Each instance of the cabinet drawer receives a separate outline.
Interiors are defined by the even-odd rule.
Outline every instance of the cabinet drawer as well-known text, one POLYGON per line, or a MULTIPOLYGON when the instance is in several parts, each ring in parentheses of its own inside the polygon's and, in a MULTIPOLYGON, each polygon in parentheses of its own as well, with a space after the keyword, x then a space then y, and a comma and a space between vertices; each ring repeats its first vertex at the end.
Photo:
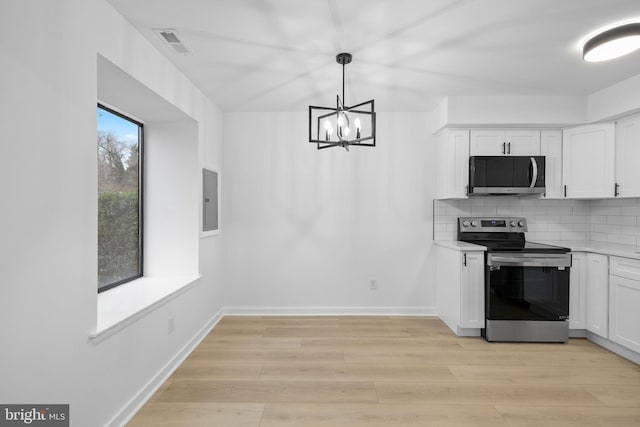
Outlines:
POLYGON ((618 257, 610 257, 610 274, 613 275, 630 279, 640 281, 640 260, 618 257))

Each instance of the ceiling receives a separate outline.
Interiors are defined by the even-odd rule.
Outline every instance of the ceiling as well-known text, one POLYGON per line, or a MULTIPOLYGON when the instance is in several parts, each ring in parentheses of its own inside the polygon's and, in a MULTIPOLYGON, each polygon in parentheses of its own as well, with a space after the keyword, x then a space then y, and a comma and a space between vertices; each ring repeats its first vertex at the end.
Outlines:
POLYGON ((303 111, 310 105, 335 105, 335 95, 341 90, 341 66, 335 62, 335 54, 345 51, 353 54, 353 62, 346 67, 346 104, 353 104, 374 98, 378 111, 430 111, 444 96, 465 95, 586 95, 640 73, 640 51, 606 63, 585 63, 581 57, 580 41, 590 33, 605 25, 626 19, 640 17, 640 1, 635 0, 180 0, 110 0, 108 1, 224 111, 303 111), (173 27, 193 53, 186 55, 174 53, 152 29, 173 27))

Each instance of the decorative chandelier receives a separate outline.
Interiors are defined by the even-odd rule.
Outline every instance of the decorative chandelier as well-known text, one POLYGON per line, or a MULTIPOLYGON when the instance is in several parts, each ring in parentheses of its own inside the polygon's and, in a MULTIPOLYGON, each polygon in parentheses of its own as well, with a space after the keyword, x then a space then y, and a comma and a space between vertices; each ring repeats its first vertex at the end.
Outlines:
POLYGON ((330 107, 309 106, 309 143, 316 143, 318 149, 334 147, 343 147, 348 151, 350 145, 375 147, 376 125, 376 115, 374 107, 374 99, 351 106, 345 106, 345 66, 352 61, 352 55, 348 53, 341 53, 336 56, 337 63, 342 65, 342 98, 337 94, 336 108, 330 107))

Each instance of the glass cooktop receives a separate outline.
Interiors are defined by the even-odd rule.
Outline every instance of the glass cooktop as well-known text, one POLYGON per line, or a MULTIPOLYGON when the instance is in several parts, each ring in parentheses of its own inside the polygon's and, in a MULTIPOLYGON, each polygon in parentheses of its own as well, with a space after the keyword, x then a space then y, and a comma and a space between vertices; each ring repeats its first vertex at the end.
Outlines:
POLYGON ((525 241, 503 240, 490 241, 472 240, 474 241, 464 240, 465 241, 487 247, 487 250, 491 252, 505 251, 514 252, 543 253, 565 253, 570 252, 570 249, 558 246, 525 241))

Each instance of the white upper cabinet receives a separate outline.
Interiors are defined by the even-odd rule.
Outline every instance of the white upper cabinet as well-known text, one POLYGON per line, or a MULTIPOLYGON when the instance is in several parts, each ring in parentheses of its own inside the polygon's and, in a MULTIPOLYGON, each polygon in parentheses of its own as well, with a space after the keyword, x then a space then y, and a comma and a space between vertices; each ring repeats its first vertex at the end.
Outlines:
POLYGON ((640 115, 637 115, 618 121, 615 128, 615 196, 620 197, 640 197, 640 115))
POLYGON ((468 175, 469 169, 469 130, 454 130, 446 129, 437 134, 437 163, 436 167, 437 173, 437 181, 436 198, 440 199, 467 198, 468 175))
POLYGON ((540 130, 519 130, 515 129, 505 130, 479 129, 481 130, 471 130, 470 139, 470 156, 496 156, 507 155, 530 156, 540 155, 540 130))
POLYGON ((606 198, 614 196, 614 159, 615 147, 614 132, 614 123, 602 123, 577 127, 564 130, 562 139, 563 155, 562 173, 564 186, 563 191, 566 198, 606 198))
POLYGON ((545 157, 545 185, 546 187, 545 198, 563 198, 562 175, 562 132, 559 130, 541 130, 541 137, 540 154, 545 157))

